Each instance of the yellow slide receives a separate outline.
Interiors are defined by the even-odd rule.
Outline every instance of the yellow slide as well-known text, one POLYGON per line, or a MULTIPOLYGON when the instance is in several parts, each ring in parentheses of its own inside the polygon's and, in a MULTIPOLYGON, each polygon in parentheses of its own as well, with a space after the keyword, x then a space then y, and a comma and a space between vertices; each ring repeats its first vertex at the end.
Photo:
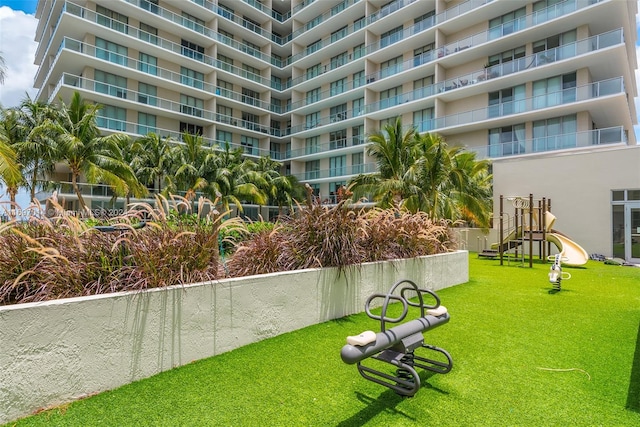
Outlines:
POLYGON ((551 232, 546 234, 546 240, 554 244, 558 249, 562 257, 562 264, 570 266, 580 266, 586 264, 589 258, 588 254, 580 245, 563 235, 551 232))

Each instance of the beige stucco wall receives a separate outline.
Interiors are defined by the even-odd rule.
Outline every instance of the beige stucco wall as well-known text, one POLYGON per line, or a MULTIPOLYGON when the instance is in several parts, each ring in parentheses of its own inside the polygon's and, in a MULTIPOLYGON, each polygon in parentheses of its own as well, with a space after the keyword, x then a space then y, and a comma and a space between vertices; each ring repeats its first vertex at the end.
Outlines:
MULTIPOLYGON (((567 152, 562 154, 555 152, 544 155, 525 156, 511 159, 496 159, 493 163, 494 185, 494 214, 499 214, 499 195, 528 197, 531 192, 536 199, 551 198, 552 211, 557 218, 554 228, 567 235, 579 244, 589 253, 600 253, 608 256, 612 256, 611 191, 615 189, 640 189, 640 146, 626 146, 621 145, 613 147, 599 147, 593 150, 567 152)), ((509 203, 505 203, 505 212, 513 213, 513 208, 509 203)))
MULTIPOLYGON (((363 311, 365 299, 371 294, 385 292, 399 279, 411 279, 423 288, 435 290, 467 282, 469 278, 468 254, 465 250, 452 253, 391 262, 363 264, 338 276, 336 269, 316 269, 256 276, 134 293, 121 293, 0 307, 0 423, 7 422, 44 407, 60 404, 90 394, 114 388, 196 360, 216 355, 267 338, 332 319, 363 311)), ((335 343, 338 350, 343 343, 335 343)))

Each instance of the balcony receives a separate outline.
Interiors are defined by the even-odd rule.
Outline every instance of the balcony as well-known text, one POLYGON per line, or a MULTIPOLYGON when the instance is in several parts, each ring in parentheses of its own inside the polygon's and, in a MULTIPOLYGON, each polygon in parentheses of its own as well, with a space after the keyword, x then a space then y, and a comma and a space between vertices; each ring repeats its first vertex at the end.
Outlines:
POLYGON ((623 78, 619 77, 559 91, 490 106, 483 108, 459 113, 433 119, 432 129, 440 131, 446 128, 463 127, 467 125, 473 125, 485 128, 489 125, 485 121, 523 113, 529 113, 561 106, 569 106, 586 101, 590 101, 617 95, 625 95, 623 78))
MULTIPOLYGON (((366 141, 363 139, 358 137, 349 139, 347 138, 327 143, 310 146, 303 148, 291 150, 288 154, 287 159, 295 159, 300 160, 301 157, 309 158, 320 157, 327 157, 323 154, 330 151, 341 150, 341 152, 346 151, 342 149, 347 149, 355 147, 362 149, 362 145, 366 141), (314 156, 319 154, 321 156, 314 156)), ((353 150, 345 150, 348 151, 355 151, 353 150)))
POLYGON ((498 144, 481 147, 467 147, 467 150, 476 153, 478 159, 492 158, 492 159, 529 154, 540 154, 559 150, 578 149, 611 144, 628 144, 627 134, 622 126, 608 128, 546 137, 498 144))
POLYGON ((368 163, 364 164, 360 164, 321 170, 308 171, 303 173, 295 174, 291 174, 300 181, 323 181, 325 182, 334 181, 338 178, 345 178, 357 175, 363 173, 371 173, 375 172, 377 167, 375 163, 368 163))

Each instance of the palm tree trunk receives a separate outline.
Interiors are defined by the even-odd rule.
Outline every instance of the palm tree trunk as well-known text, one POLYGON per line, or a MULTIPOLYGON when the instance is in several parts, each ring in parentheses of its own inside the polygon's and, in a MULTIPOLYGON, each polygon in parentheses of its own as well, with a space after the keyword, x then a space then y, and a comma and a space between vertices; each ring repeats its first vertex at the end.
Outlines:
POLYGON ((72 186, 78 198, 79 205, 80 209, 79 209, 82 214, 88 213, 90 215, 91 214, 87 207, 83 197, 80 189, 77 184, 77 179, 78 175, 76 172, 72 172, 72 186))

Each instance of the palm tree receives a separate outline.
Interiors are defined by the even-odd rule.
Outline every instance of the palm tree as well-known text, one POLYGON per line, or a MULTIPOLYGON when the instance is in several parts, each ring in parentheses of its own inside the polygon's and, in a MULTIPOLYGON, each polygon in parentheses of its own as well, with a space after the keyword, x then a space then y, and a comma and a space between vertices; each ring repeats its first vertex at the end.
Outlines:
POLYGON ((395 206, 412 212, 421 211, 427 212, 432 219, 468 220, 484 228, 489 225, 491 210, 491 176, 488 171, 489 163, 485 160, 477 160, 474 153, 468 152, 460 147, 449 148, 443 137, 431 133, 420 135, 412 128, 403 133, 400 121, 396 120, 395 124, 386 126, 383 133, 373 134, 369 139, 372 144, 367 153, 376 159, 380 171, 374 174, 357 176, 350 185, 356 196, 370 192, 381 207, 395 206))
POLYGON ((295 177, 281 175, 279 171, 281 163, 266 156, 262 156, 256 164, 257 171, 261 173, 266 185, 262 190, 268 195, 270 204, 278 205, 278 215, 282 215, 283 207, 293 208, 295 199, 304 200, 305 196, 304 189, 295 177))
MULTIPOLYGON (((133 168, 141 152, 142 148, 138 141, 132 141, 127 135, 122 135, 116 141, 119 147, 121 155, 121 160, 131 167, 133 172, 133 168)), ((148 193, 146 186, 139 181, 134 170, 133 174, 129 174, 124 177, 127 181, 126 182, 128 189, 125 195, 126 199, 125 207, 129 206, 131 197, 138 197, 138 198, 146 196, 148 193)), ((114 205, 116 198, 121 194, 114 193, 114 205)))
POLYGON ((114 134, 107 136, 101 136, 96 121, 100 105, 87 103, 83 100, 78 92, 75 92, 69 105, 63 105, 61 112, 61 122, 57 127, 59 134, 57 140, 57 149, 58 159, 70 169, 72 187, 77 196, 81 210, 86 212, 87 206, 78 185, 78 178, 83 174, 88 183, 95 183, 102 182, 110 185, 116 194, 122 196, 126 195, 137 181, 132 169, 123 159, 120 147, 123 143, 122 139, 127 137, 121 134, 114 134))
POLYGON ((393 206, 399 208, 407 197, 417 191, 413 180, 411 167, 414 162, 414 148, 416 141, 416 130, 413 126, 404 132, 401 119, 397 118, 395 122, 384 126, 383 131, 374 133, 367 138, 371 144, 366 153, 375 158, 378 171, 372 174, 361 174, 354 178, 349 185, 352 189, 354 198, 358 199, 364 196, 371 196, 384 208, 393 206))
POLYGON ((168 181, 168 191, 185 191, 185 198, 189 201, 194 200, 198 191, 202 191, 209 183, 205 178, 205 173, 213 155, 213 150, 203 147, 203 139, 201 135, 195 135, 186 132, 182 136, 182 142, 173 147, 171 157, 176 167, 168 181))
POLYGON ((162 137, 155 133, 150 133, 136 141, 140 146, 140 150, 133 163, 133 167, 137 175, 143 183, 149 186, 153 186, 161 194, 166 183, 166 178, 170 168, 171 160, 172 141, 170 137, 162 137))
POLYGON ((24 136, 18 146, 19 152, 25 168, 24 173, 28 178, 26 184, 30 191, 31 200, 34 199, 38 181, 46 174, 54 171, 56 158, 56 142, 57 134, 56 127, 60 118, 60 112, 53 105, 33 100, 28 95, 20 104, 19 111, 20 124, 24 136))
POLYGON ((0 110, 0 178, 6 187, 6 192, 9 196, 13 205, 16 201, 16 196, 20 187, 23 183, 22 166, 19 162, 19 158, 17 150, 21 135, 17 117, 17 112, 13 109, 0 110))
POLYGON ((231 150, 229 144, 225 144, 222 150, 217 152, 209 168, 207 193, 216 198, 224 211, 229 211, 231 203, 235 205, 239 212, 243 211, 241 203, 245 201, 263 205, 267 203, 268 197, 262 189, 266 187, 266 180, 256 168, 256 163, 242 158, 242 149, 231 150))

